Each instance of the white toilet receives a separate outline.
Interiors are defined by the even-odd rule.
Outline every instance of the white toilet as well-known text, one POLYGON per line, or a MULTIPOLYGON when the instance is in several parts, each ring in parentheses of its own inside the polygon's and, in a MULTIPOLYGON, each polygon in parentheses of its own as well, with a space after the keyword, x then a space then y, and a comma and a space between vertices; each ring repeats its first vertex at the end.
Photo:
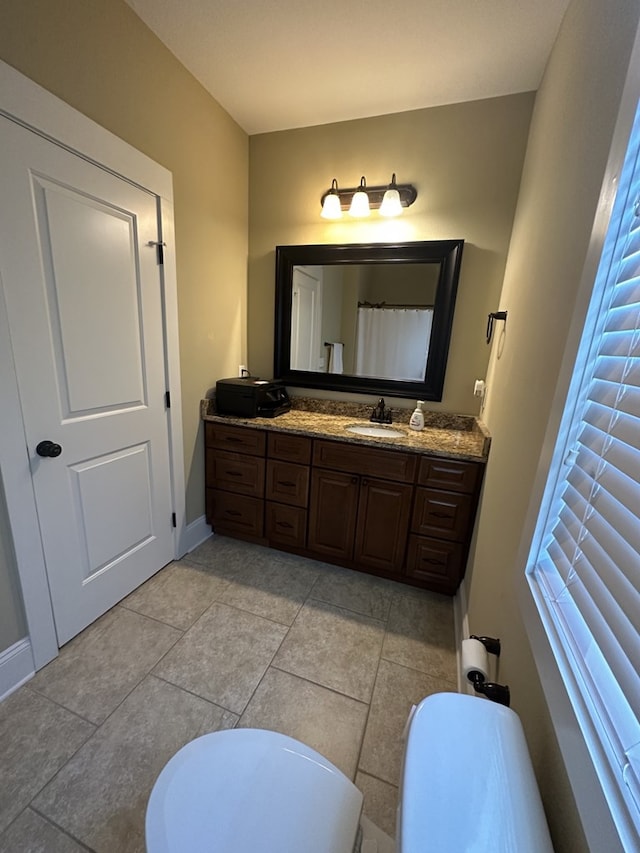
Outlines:
POLYGON ((520 720, 512 710, 480 698, 451 692, 428 696, 413 711, 408 723, 395 844, 361 815, 363 795, 342 772, 316 751, 285 735, 265 730, 237 729, 207 734, 184 746, 162 770, 151 793, 146 816, 146 840, 149 853, 363 853, 427 853, 432 850, 441 853, 547 853, 552 847, 520 720))

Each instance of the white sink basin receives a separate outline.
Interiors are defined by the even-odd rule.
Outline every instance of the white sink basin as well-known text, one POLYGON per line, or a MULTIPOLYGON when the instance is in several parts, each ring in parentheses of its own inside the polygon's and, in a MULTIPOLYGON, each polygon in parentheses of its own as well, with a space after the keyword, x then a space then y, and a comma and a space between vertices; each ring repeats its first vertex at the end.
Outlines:
POLYGON ((381 425, 354 425, 345 427, 345 430, 354 434, 372 437, 401 437, 405 435, 405 433, 394 428, 381 425))

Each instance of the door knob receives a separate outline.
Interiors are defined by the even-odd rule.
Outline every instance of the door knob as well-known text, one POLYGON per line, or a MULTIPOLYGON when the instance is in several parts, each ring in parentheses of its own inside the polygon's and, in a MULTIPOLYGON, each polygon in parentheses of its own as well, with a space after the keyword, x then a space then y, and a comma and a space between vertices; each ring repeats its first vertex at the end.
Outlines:
POLYGON ((62 452, 62 447, 60 445, 48 440, 44 440, 39 443, 36 448, 36 453, 42 457, 58 457, 62 452))

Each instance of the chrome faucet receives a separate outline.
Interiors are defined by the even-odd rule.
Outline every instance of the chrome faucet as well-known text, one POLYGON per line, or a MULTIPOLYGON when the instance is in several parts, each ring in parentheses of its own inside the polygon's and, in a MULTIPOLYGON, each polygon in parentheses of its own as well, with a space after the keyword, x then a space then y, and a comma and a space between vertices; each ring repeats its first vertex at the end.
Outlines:
POLYGON ((392 424, 392 414, 391 409, 386 409, 384 398, 380 398, 377 404, 374 408, 370 417, 371 422, 388 424, 392 424))

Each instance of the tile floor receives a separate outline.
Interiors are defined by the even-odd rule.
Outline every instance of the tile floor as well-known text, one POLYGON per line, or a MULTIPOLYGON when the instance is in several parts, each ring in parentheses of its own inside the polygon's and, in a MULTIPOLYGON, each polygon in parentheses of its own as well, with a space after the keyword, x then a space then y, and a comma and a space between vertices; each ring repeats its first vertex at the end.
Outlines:
POLYGON ((72 853, 89 850, 116 853, 144 850, 144 814, 150 790, 163 765, 183 744, 205 733, 235 726, 269 728, 297 737, 325 755, 355 781, 365 795, 364 812, 393 836, 403 728, 410 706, 431 692, 457 689, 452 603, 450 598, 222 537, 208 540, 183 560, 169 565, 63 648, 59 657, 0 705, 0 852, 5 853, 72 853))

